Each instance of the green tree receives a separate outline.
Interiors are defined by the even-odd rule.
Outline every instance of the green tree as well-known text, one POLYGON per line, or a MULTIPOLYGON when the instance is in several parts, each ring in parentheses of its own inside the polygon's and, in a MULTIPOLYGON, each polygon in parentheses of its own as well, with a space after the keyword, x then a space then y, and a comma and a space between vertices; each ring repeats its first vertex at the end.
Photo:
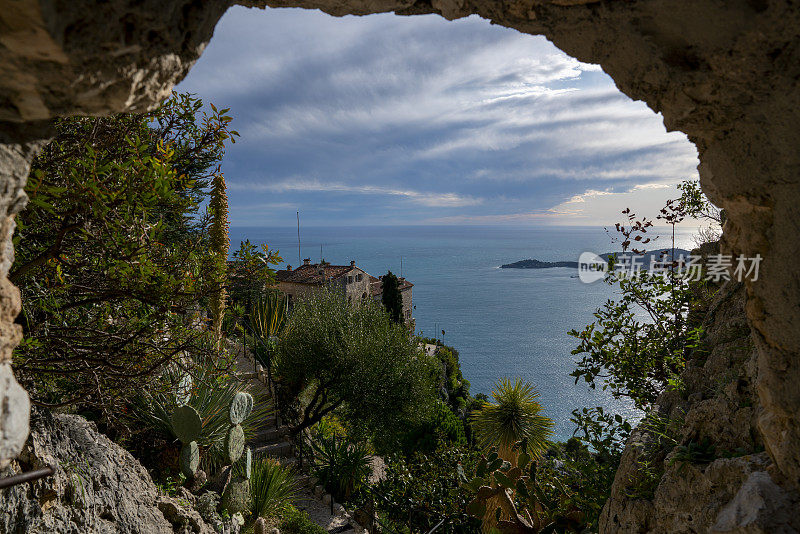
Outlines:
MULTIPOLYGON (((662 251, 662 270, 639 270, 635 276, 627 276, 625 270, 609 269, 605 278, 605 283, 619 288, 621 296, 617 301, 609 300, 593 314, 596 320, 581 331, 572 330, 568 333, 581 343, 571 353, 581 356, 573 373, 576 383, 582 378, 593 390, 599 385, 617 397, 629 397, 639 409, 646 410, 653 406, 658 396, 671 384, 678 381, 699 326, 690 313, 700 299, 702 282, 694 281, 680 271, 684 268, 674 258, 675 243, 673 230, 673 239, 668 248, 662 251)), ((641 253, 633 244, 652 242, 647 234, 653 223, 645 218, 639 219, 627 209, 623 211, 630 221, 628 225, 617 224, 616 229, 621 234, 623 253, 637 255, 641 253)), ((658 217, 674 227, 687 216, 686 206, 681 201, 669 201, 658 217)))
POLYGON ((382 303, 394 323, 400 323, 403 321, 402 314, 403 299, 399 287, 399 280, 390 270, 386 275, 381 276, 382 284, 382 303))
POLYGON ((24 339, 13 355, 18 376, 28 384, 34 403, 50 406, 76 404, 97 409, 111 419, 123 411, 132 393, 150 385, 150 376, 185 353, 209 351, 204 332, 198 326, 209 295, 221 285, 212 262, 208 260, 208 222, 199 209, 227 141, 237 134, 228 128, 227 110, 202 112, 202 102, 190 95, 175 95, 160 108, 145 115, 122 114, 104 118, 69 118, 56 122, 56 136, 33 163, 27 190, 32 207, 19 215, 15 258, 10 277, 23 293, 23 310, 18 320, 23 325, 24 339))
POLYGON ((497 382, 491 394, 494 401, 483 405, 480 410, 471 414, 473 428, 480 446, 485 449, 497 448, 500 457, 514 464, 518 453, 513 450, 521 441, 525 452, 533 456, 538 456, 547 448, 553 425, 552 420, 541 414, 543 408, 537 400, 539 394, 531 384, 520 379, 512 380, 504 378, 497 382))
POLYGON ((263 244, 259 247, 253 244, 248 240, 240 242, 240 248, 234 252, 229 271, 229 293, 232 300, 248 308, 270 288, 275 285, 275 271, 272 266, 279 264, 283 261, 277 250, 270 250, 267 244, 263 244))
POLYGON ((276 363, 276 378, 285 400, 302 399, 296 415, 295 433, 302 431, 335 410, 354 432, 373 438, 377 447, 391 448, 396 446, 402 430, 426 419, 436 400, 435 380, 438 375, 438 362, 424 355, 403 326, 392 322, 382 308, 371 302, 350 306, 341 294, 329 291, 322 291, 297 303, 278 344, 276 363))

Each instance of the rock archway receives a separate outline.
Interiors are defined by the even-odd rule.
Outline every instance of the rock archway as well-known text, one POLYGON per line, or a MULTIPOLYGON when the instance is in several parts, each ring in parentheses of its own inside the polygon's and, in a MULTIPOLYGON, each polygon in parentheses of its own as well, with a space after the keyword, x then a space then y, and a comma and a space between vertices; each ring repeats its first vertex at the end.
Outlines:
MULTIPOLYGON (((699 150, 701 184, 708 195, 728 213, 723 245, 728 253, 763 256, 759 280, 747 284, 747 314, 759 348, 757 383, 761 407, 759 428, 773 464, 770 475, 784 487, 798 489, 800 480, 800 270, 795 263, 800 257, 800 7, 790 0, 278 0, 264 2, 242 0, 240 5, 317 8, 336 16, 394 11, 402 15, 437 13, 449 19, 475 14, 528 34, 543 34, 564 51, 582 61, 600 64, 624 93, 663 114, 667 129, 684 131, 699 150)), ((6 278, 12 259, 13 216, 25 205, 23 189, 29 163, 47 136, 47 120, 60 116, 142 110, 160 101, 187 72, 213 34, 213 27, 232 2, 221 0, 112 0, 102 3, 86 0, 0 0, 0 280, 0 461, 14 456, 25 439, 27 397, 15 387, 8 362, 21 334, 13 322, 19 310, 19 294, 6 278)))

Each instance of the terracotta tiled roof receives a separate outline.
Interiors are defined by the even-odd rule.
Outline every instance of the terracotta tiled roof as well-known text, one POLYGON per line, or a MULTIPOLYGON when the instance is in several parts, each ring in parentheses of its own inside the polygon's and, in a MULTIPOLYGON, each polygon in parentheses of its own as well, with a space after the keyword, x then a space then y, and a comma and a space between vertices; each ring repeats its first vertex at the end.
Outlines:
POLYGON ((356 268, 352 266, 308 264, 310 265, 304 265, 292 270, 281 270, 276 272, 276 280, 279 282, 286 282, 319 285, 342 276, 356 268))
MULTIPOLYGON (((382 282, 380 279, 370 275, 371 291, 371 296, 376 297, 382 294, 382 282)), ((411 288, 414 285, 403 278, 399 280, 399 288, 401 292, 411 288)))

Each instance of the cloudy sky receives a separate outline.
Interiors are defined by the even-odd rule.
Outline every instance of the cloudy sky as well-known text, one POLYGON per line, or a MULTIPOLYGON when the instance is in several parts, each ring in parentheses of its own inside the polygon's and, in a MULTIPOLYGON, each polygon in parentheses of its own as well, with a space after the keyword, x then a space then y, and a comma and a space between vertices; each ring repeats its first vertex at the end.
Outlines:
POLYGON ((207 50, 177 90, 191 91, 220 107, 229 107, 242 138, 228 150, 223 165, 229 190, 233 226, 291 226, 299 209, 306 225, 393 224, 609 224, 618 220, 617 212, 630 204, 649 214, 675 193, 676 182, 696 175, 696 151, 682 133, 666 133, 659 115, 621 94, 600 68, 570 59, 543 38, 520 34, 474 17, 450 22, 436 16, 399 17, 394 15, 334 18, 316 11, 288 9, 252 10, 236 6, 223 17, 207 50))

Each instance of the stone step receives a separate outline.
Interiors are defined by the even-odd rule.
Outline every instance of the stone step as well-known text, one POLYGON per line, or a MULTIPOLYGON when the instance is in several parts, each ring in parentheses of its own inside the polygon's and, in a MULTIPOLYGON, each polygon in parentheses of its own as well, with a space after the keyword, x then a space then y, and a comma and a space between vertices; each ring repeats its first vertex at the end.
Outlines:
POLYGON ((259 447, 252 451, 256 457, 267 456, 276 458, 289 457, 293 456, 293 444, 287 441, 284 441, 259 447))
POLYGON ((289 434, 290 430, 289 426, 282 426, 275 429, 274 424, 265 426, 252 438, 251 442, 260 445, 264 445, 281 441, 289 434))

